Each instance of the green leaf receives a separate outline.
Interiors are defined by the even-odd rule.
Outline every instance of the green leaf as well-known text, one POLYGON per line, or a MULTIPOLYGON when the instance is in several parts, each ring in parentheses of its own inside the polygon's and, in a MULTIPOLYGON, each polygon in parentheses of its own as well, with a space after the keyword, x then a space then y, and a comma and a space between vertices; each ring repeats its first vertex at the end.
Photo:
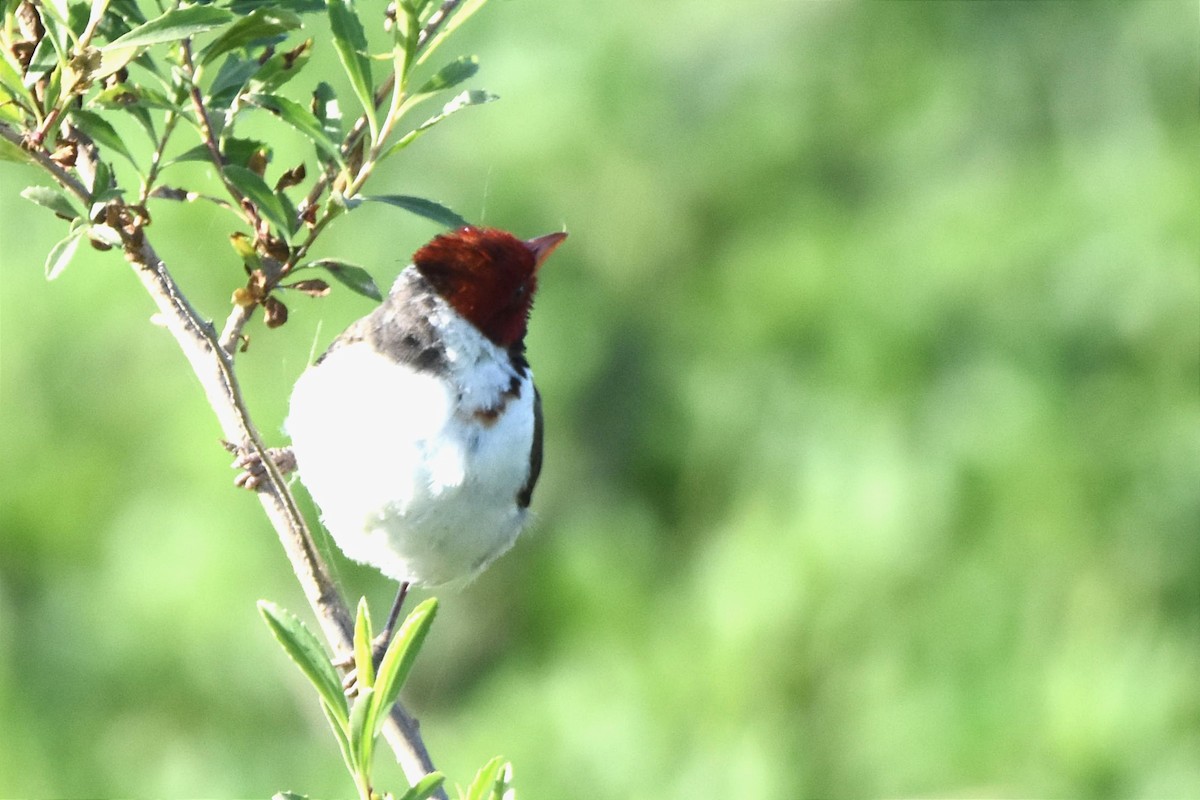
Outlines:
POLYGON ((244 167, 230 164, 223 167, 222 172, 237 189, 256 206, 260 213, 287 239, 292 231, 292 219, 286 213, 282 204, 276 194, 259 175, 244 167))
MULTIPOLYGON (((272 155, 271 147, 258 140, 231 137, 224 140, 221 144, 222 156, 227 164, 245 166, 261 152, 269 162, 272 155)), ((168 165, 186 161, 211 161, 211 153, 206 144, 198 144, 167 162, 168 165)))
POLYGON ((369 771, 374 741, 374 737, 371 725, 373 721, 373 712, 376 706, 376 690, 371 687, 360 687, 358 695, 351 710, 348 726, 350 750, 358 771, 369 771))
POLYGON ((373 660, 372 645, 373 632, 366 599, 361 597, 358 607, 353 641, 355 666, 357 677, 357 681, 360 686, 373 687, 375 682, 375 673, 373 660))
POLYGON ((87 237, 93 241, 112 247, 122 247, 124 243, 119 231, 112 227, 106 224, 95 224, 87 227, 87 237))
POLYGON ((239 15, 245 14, 264 6, 273 6, 281 8, 297 13, 312 13, 320 11, 325 7, 324 0, 233 0, 229 5, 230 10, 239 15))
POLYGON ((373 734, 378 735, 413 665, 436 614, 438 604, 436 598, 429 598, 416 607, 407 617, 389 645, 380 664, 375 684, 376 706, 373 734))
POLYGON ((6 47, 0 47, 0 84, 8 96, 20 103, 25 110, 29 111, 38 106, 31 92, 24 84, 20 65, 6 47))
POLYGON ((327 82, 318 82, 312 94, 312 106, 315 116, 321 124, 323 129, 330 138, 337 140, 342 139, 341 116, 340 109, 333 89, 327 82))
POLYGON ((115 73, 130 63, 139 53, 139 46, 132 46, 114 47, 108 45, 101 49, 101 58, 99 66, 93 75, 93 80, 99 80, 115 73))
POLYGON ((46 36, 36 46, 26 71, 27 78, 36 78, 41 76, 60 65, 59 55, 54 45, 54 41, 50 36, 46 36))
POLYGON ((247 102, 271 112, 306 137, 320 150, 333 159, 341 166, 345 166, 339 147, 327 134, 315 115, 298 103, 282 96, 263 94, 248 94, 243 97, 247 102))
POLYGON ((401 208, 451 229, 455 229, 469 225, 468 221, 449 208, 434 201, 418 197, 402 195, 381 195, 379 196, 363 196, 362 200, 384 203, 401 208))
POLYGON ((384 298, 378 287, 368 272, 359 266, 335 259, 322 259, 305 265, 299 269, 312 268, 320 268, 325 270, 335 279, 356 293, 380 302, 384 298))
POLYGON ((421 27, 418 8, 409 0, 398 0, 394 34, 395 45, 401 57, 397 58, 396 52, 392 59, 399 62, 399 72, 402 82, 402 86, 406 85, 407 77, 415 64, 421 27))
POLYGON ((81 109, 75 109, 70 112, 70 118, 76 126, 98 144, 124 156, 132 164, 137 167, 134 157, 127 147, 123 139, 112 126, 109 122, 96 113, 81 109))
POLYGON ((227 109, 242 88, 262 67, 256 59, 245 58, 233 53, 223 61, 207 90, 209 106, 222 111, 227 109))
POLYGON ((70 234, 51 248, 45 263, 45 277, 47 281, 56 279, 67 267, 75 254, 80 243, 84 237, 84 227, 74 227, 70 234))
POLYGON ((417 94, 431 94, 454 86, 474 76, 479 71, 479 60, 477 56, 472 55, 459 57, 445 66, 440 70, 418 90, 417 94))
POLYGON ((488 0, 466 0, 459 7, 456 13, 443 25, 439 31, 426 45, 417 61, 418 65, 424 63, 445 40, 452 33, 478 11, 488 0))
POLYGON ((164 42, 176 41, 217 28, 232 21, 237 18, 230 12, 212 5, 199 5, 186 8, 175 8, 135 28, 102 48, 105 52, 130 47, 141 47, 164 42))
POLYGON ((445 778, 441 773, 436 771, 427 775, 419 781, 401 796, 398 800, 426 800, 434 794, 444 784, 445 778))
POLYGON ((251 78, 247 85, 248 89, 266 94, 273 94, 281 86, 296 77, 305 66, 312 55, 312 38, 307 38, 289 50, 281 50, 273 55, 265 63, 251 78))
POLYGON ((313 42, 311 37, 290 50, 275 52, 250 79, 247 87, 252 91, 262 93, 272 93, 296 76, 308 62, 312 54, 313 42))
POLYGON ((333 731, 345 764, 350 773, 355 773, 354 757, 351 751, 347 728, 349 719, 339 721, 335 713, 326 702, 322 699, 321 707, 333 731))
POLYGON ((335 47, 351 83, 353 90, 358 97, 368 118, 372 132, 377 130, 376 112, 374 102, 374 92, 367 49, 366 37, 358 17, 353 9, 351 0, 328 0, 327 5, 335 47))
POLYGON ((242 48, 261 40, 284 36, 289 31, 302 26, 302 20, 294 11, 269 6, 257 8, 249 14, 239 19, 226 29, 201 52, 199 59, 201 64, 208 64, 217 57, 232 50, 242 48))
POLYGON ((0 160, 37 165, 38 163, 32 154, 7 139, 0 139, 0 160))
POLYGON ((49 209, 62 218, 69 220, 73 220, 81 216, 81 212, 64 194, 53 188, 41 186, 29 186, 20 192, 20 196, 36 204, 49 209))
POLYGON ((479 771, 464 796, 464 800, 506 800, 505 793, 511 790, 511 764, 502 757, 497 756, 489 761, 479 771))
POLYGON ((272 633, 287 653, 316 688, 326 706, 339 724, 345 726, 348 722, 349 711, 339 677, 320 643, 299 618, 270 601, 262 600, 258 602, 259 610, 272 633))
POLYGON ((380 160, 387 158, 405 148, 426 131, 449 116, 465 108, 494 101, 499 97, 481 90, 468 90, 457 95, 444 106, 442 112, 432 117, 394 143, 383 155, 380 160))

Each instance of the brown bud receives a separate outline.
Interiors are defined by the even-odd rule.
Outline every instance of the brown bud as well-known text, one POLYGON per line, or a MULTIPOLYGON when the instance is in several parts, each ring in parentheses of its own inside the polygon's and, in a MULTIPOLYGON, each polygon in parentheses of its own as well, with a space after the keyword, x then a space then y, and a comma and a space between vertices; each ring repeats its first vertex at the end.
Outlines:
POLYGON ((284 172, 280 177, 275 186, 276 191, 278 191, 289 188, 298 184, 304 180, 306 176, 306 166, 302 163, 295 167, 284 172))
POLYGON ((300 291, 313 297, 323 297, 329 294, 331 290, 329 284, 323 280, 319 279, 306 279, 289 284, 285 284, 284 288, 300 291))
POLYGON ((269 296, 263 301, 264 313, 264 321, 268 328, 275 328, 287 323, 288 311, 286 305, 273 296, 269 296))

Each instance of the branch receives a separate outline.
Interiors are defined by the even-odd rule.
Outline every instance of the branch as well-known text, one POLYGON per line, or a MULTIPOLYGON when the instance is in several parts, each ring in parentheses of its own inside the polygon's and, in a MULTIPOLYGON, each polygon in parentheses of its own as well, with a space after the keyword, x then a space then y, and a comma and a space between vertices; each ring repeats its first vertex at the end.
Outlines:
MULTIPOLYGON (((231 357, 219 341, 215 327, 197 314, 138 226, 126 230, 125 255, 158 308, 165 327, 171 332, 193 369, 220 424, 224 436, 261 458, 267 474, 257 493, 264 509, 278 534, 303 591, 335 653, 352 652, 353 619, 327 569, 284 478, 269 456, 244 404, 231 357)), ((416 722, 397 702, 383 731, 411 785, 416 783, 435 769, 418 732, 416 722)))
POLYGON ((91 203, 91 192, 76 178, 54 161, 42 147, 27 147, 25 137, 19 132, 11 128, 6 124, 0 123, 0 136, 25 152, 44 169, 62 186, 68 190, 86 205, 91 203))

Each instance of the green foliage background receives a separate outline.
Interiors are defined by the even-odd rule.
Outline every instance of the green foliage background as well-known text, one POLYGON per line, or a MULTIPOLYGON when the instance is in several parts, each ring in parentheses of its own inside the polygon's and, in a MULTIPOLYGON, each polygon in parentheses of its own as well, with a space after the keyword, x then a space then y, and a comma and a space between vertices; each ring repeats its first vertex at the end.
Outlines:
MULTIPOLYGON (((1196 4, 826 4, 763 0, 742 3, 529 1, 490 4, 453 47, 482 56, 479 81, 503 101, 456 117, 387 168, 372 190, 432 196, 473 219, 531 236, 566 226, 572 236, 546 270, 528 344, 547 407, 548 450, 535 530, 474 585, 449 592, 406 694, 440 767, 462 784, 493 754, 512 757, 523 798, 894 796, 899 795, 1200 796, 1200 69, 1196 4)), ((261 797, 286 787, 324 798, 352 793, 314 698, 257 619, 257 598, 305 607, 254 497, 234 491, 215 423, 171 338, 147 322, 152 306, 119 256, 89 252, 54 283, 43 282, 41 262, 66 225, 16 196, 37 174, 5 163, 0 209, 0 796, 261 797)), ((370 304, 342 289, 326 300, 296 299, 288 327, 267 333, 257 321, 240 366, 259 425, 278 444, 288 389, 312 353, 370 304)), ((160 206, 149 234, 199 308, 221 320, 242 274, 216 212, 160 206)), ((383 286, 436 229, 393 209, 364 207, 339 222, 319 254, 366 263, 383 286)), ((334 558, 346 587, 383 608, 393 590, 382 577, 334 558)), ((318 56, 335 73, 335 55, 318 31, 318 56)))

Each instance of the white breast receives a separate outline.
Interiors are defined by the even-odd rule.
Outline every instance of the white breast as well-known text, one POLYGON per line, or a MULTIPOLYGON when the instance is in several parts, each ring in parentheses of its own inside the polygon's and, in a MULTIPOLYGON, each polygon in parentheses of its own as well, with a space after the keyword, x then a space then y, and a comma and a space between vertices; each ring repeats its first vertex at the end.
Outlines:
POLYGON ((516 504, 516 496, 528 478, 534 423, 534 390, 531 374, 517 375, 507 354, 446 308, 447 317, 437 321, 445 336, 450 375, 444 377, 396 363, 364 342, 338 347, 302 375, 293 391, 287 424, 301 479, 322 511, 322 520, 341 549, 353 559, 374 566, 394 579, 431 586, 474 575, 511 546, 526 520, 526 512, 516 504), (518 396, 504 396, 518 377, 518 396), (493 417, 483 412, 503 406, 503 413, 493 417))

